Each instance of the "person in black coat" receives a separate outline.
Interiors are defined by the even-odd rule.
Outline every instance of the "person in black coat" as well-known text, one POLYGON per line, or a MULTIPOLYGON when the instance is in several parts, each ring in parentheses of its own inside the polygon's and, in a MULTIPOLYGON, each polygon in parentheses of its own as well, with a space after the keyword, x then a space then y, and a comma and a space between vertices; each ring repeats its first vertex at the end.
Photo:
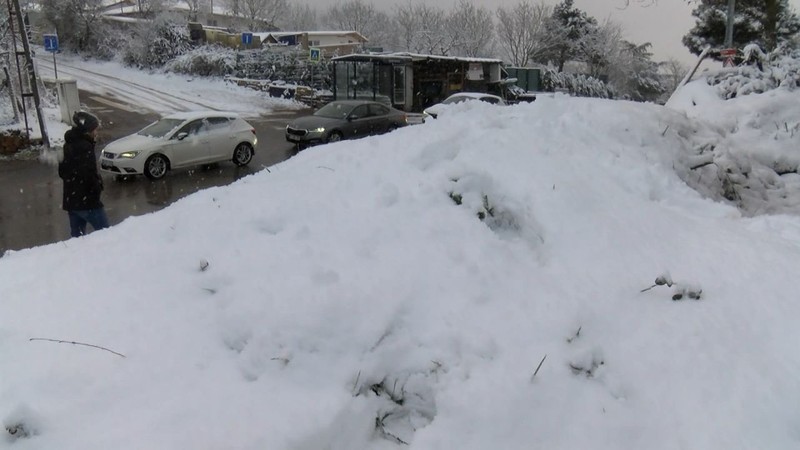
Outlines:
POLYGON ((95 152, 95 145, 99 121, 93 114, 80 111, 73 115, 74 126, 64 134, 63 160, 58 167, 58 173, 63 182, 63 196, 62 209, 68 212, 71 236, 76 237, 86 234, 86 225, 90 223, 95 231, 109 226, 107 216, 100 198, 103 187, 103 183, 97 168, 95 152))

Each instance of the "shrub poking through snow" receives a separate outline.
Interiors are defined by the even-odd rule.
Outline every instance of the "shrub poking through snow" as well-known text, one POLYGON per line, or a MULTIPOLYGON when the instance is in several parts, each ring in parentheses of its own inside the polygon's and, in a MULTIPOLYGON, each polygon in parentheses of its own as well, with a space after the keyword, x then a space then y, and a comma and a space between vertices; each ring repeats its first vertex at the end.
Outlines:
POLYGON ((654 284, 641 290, 640 292, 645 292, 658 286, 674 287, 673 291, 672 300, 676 301, 685 299, 700 300, 702 295, 702 290, 699 286, 680 284, 674 283, 669 273, 666 273, 658 276, 655 280, 654 284))

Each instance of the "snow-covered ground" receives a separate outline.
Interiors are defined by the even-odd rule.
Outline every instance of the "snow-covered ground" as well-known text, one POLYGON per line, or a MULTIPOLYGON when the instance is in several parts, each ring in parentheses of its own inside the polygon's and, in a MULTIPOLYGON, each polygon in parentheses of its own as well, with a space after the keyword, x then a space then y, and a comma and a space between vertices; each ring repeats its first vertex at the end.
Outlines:
MULTIPOLYGON (((795 155, 799 137, 771 123, 800 117, 800 96, 785 90, 721 102, 704 81, 692 83, 667 106, 557 96, 506 108, 477 103, 457 105, 439 119, 381 136, 310 148, 285 162, 226 186, 196 193, 159 212, 133 218, 85 237, 8 254, 0 258, 0 419, 9 432, 0 439, 0 448, 19 449, 394 449, 788 449, 800 447, 800 367, 797 286, 800 251, 797 174, 775 175, 773 185, 783 183, 783 214, 761 215, 737 200, 723 200, 723 165, 729 161, 768 161, 767 154, 795 155), (47 341, 38 338, 72 341, 106 348, 47 341)), ((765 211, 773 198, 766 194, 760 203, 765 211)))

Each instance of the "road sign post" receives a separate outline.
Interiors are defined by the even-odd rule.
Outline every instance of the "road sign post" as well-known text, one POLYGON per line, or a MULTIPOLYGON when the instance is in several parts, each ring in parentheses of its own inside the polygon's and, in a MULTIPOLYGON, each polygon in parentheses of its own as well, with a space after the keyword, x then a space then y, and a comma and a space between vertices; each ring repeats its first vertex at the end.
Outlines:
POLYGON ((56 60, 55 54, 58 52, 58 36, 55 34, 44 34, 43 37, 45 50, 53 54, 53 59, 55 78, 58 79, 56 60))
POLYGON ((737 53, 737 48, 727 48, 720 50, 720 56, 724 58, 723 67, 734 67, 734 58, 737 53))
POLYGON ((309 47, 309 61, 311 62, 310 73, 310 86, 312 90, 312 96, 313 98, 314 80, 314 65, 320 61, 321 55, 321 49, 314 47, 309 47))
POLYGON ((244 32, 246 33, 242 33, 241 37, 242 43, 245 47, 249 49, 253 39, 253 34, 249 32, 244 32))

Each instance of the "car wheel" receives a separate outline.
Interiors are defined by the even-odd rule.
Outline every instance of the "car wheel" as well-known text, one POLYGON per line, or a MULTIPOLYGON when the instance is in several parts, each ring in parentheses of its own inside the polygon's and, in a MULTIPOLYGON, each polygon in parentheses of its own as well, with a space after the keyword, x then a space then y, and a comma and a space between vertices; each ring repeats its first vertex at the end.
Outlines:
POLYGON ((233 155, 232 162, 238 166, 244 166, 250 163, 253 157, 254 153, 253 147, 248 143, 240 143, 235 149, 233 155))
POLYGON ((155 180, 163 178, 166 174, 169 168, 169 163, 166 157, 160 154, 154 154, 147 159, 144 166, 144 173, 150 180, 155 180))
POLYGON ((329 134, 327 141, 329 143, 337 142, 341 141, 343 137, 341 133, 337 131, 334 131, 329 134))

